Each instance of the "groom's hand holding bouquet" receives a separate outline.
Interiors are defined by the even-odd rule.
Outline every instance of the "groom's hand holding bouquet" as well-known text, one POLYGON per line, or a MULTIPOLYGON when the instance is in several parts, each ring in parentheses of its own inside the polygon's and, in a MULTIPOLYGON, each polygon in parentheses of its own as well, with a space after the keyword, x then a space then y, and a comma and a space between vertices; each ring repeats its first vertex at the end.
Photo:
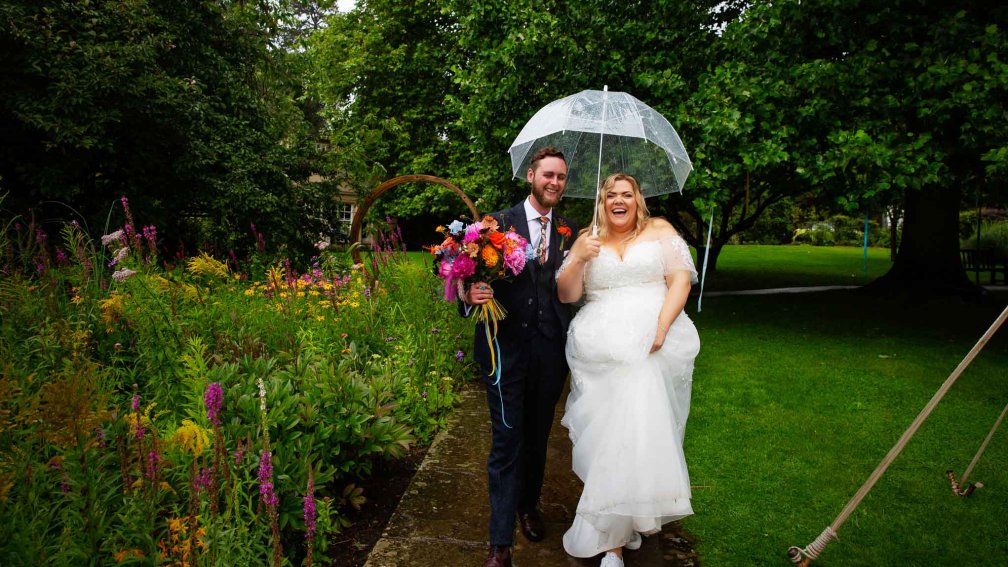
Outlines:
POLYGON ((535 255, 527 240, 511 228, 501 232, 497 219, 489 215, 467 226, 457 219, 446 227, 439 226, 436 230, 444 235, 443 243, 428 248, 435 257, 433 265, 434 272, 444 281, 444 297, 447 302, 462 298, 468 303, 479 306, 478 319, 488 323, 488 331, 496 332, 496 322, 506 317, 506 312, 493 297, 493 291, 489 286, 492 282, 517 276, 524 268, 528 259, 535 255), (470 289, 476 283, 477 289, 470 289))

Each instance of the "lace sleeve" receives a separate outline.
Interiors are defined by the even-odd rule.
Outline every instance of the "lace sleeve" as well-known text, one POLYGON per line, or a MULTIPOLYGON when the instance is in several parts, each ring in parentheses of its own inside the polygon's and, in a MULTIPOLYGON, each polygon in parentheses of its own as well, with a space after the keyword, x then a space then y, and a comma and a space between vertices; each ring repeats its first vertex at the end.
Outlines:
POLYGON ((689 272, 692 285, 698 283, 698 275, 688 246, 684 240, 677 235, 659 239, 662 252, 662 259, 665 276, 675 271, 684 270, 689 272))
POLYGON ((563 262, 557 270, 555 274, 555 279, 558 279, 560 275, 567 267, 571 259, 570 253, 566 253, 563 262))

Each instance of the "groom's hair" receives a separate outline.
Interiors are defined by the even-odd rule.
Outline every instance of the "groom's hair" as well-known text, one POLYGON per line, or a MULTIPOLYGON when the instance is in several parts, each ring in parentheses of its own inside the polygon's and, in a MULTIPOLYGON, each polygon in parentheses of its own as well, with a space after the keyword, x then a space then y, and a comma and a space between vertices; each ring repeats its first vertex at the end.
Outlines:
POLYGON ((558 157, 566 163, 566 159, 561 150, 554 146, 545 146, 540 148, 533 154, 529 167, 535 172, 539 161, 548 157, 558 157))

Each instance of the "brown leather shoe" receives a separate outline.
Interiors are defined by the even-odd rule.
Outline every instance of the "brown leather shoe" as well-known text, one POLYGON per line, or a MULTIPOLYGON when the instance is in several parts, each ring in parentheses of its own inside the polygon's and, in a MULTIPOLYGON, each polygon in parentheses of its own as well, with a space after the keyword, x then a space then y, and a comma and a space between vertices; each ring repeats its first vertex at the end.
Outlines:
POLYGON ((525 538, 532 542, 539 542, 545 537, 545 528, 541 516, 538 511, 533 510, 529 512, 518 512, 518 518, 521 531, 525 538))
POLYGON ((511 548, 510 546, 491 546, 489 555, 484 564, 483 567, 512 567, 511 548))

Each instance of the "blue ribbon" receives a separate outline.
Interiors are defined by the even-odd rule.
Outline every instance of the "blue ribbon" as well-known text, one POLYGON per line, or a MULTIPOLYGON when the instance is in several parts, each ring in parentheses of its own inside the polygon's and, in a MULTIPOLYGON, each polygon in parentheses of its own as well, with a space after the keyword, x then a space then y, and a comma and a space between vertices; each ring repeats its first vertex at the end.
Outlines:
POLYGON ((493 345, 496 363, 494 368, 491 373, 496 379, 492 385, 497 387, 501 404, 501 411, 502 421, 507 428, 513 428, 506 422, 502 390, 500 385, 501 379, 501 368, 500 347, 496 335, 493 336, 493 345))

